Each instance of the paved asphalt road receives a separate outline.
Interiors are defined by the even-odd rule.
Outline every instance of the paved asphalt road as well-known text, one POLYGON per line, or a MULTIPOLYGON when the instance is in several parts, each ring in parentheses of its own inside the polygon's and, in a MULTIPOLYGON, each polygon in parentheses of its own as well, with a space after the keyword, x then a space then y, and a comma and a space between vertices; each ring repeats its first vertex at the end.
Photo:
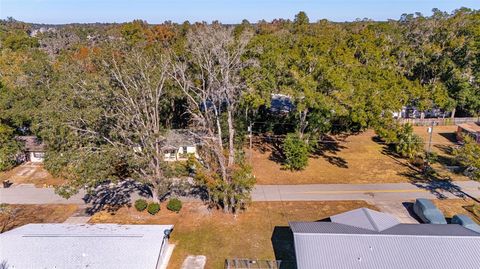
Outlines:
MULTIPOLYGON (((460 181, 462 182, 444 183, 439 183, 420 185, 415 185, 407 183, 363 184, 324 184, 302 185, 257 185, 252 193, 252 201, 309 201, 332 200, 363 200, 375 202, 376 201, 405 201, 417 198, 459 198, 463 195, 468 195, 472 197, 480 197, 480 183, 471 181, 460 181)), ((0 188, 0 203, 21 204, 83 204, 83 193, 80 193, 67 200, 55 194, 53 188, 38 188, 28 185, 11 186, 9 189, 0 188)), ((132 195, 132 199, 136 199, 136 195, 132 195)))
POLYGON ((331 200, 361 200, 374 201, 411 200, 417 198, 458 198, 465 194, 474 197, 480 197, 480 183, 472 181, 461 181, 463 182, 444 183, 440 182, 436 183, 414 185, 409 183, 362 184, 323 184, 301 185, 257 185, 252 194, 253 201, 308 201, 331 200))

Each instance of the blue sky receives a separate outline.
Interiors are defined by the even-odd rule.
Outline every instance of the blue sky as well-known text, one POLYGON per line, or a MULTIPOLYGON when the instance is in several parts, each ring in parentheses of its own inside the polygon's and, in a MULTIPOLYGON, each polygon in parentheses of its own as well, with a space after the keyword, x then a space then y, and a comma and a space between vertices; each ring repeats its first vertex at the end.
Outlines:
POLYGON ((262 19, 271 20, 275 18, 293 18, 298 11, 306 11, 311 20, 314 21, 325 18, 334 21, 351 21, 357 18, 369 18, 377 20, 398 19, 402 13, 412 13, 419 11, 428 16, 435 7, 449 12, 463 6, 475 9, 480 9, 480 0, 235 0, 97 0, 0 0, 0 18, 10 17, 27 22, 48 23, 95 22, 123 22, 135 19, 142 19, 152 23, 158 23, 168 20, 179 22, 187 20, 191 22, 218 20, 225 23, 236 23, 245 18, 252 22, 262 19))

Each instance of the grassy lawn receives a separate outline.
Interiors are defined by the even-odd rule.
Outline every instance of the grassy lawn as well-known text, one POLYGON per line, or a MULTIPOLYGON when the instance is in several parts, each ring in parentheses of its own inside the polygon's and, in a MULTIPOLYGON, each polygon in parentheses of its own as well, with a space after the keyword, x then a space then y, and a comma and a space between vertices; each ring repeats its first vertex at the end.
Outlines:
POLYGON ((444 200, 432 200, 435 205, 443 212, 446 218, 452 218, 454 215, 459 214, 464 214, 468 216, 473 220, 480 224, 480 215, 476 216, 471 212, 471 208, 474 202, 470 199, 466 200, 460 199, 448 199, 444 200))
POLYGON ((4 172, 0 172, 0 181, 6 180, 10 180, 13 184, 33 184, 37 187, 57 186, 63 184, 64 180, 58 178, 54 178, 41 164, 26 164, 15 167, 14 169, 4 172))
POLYGON ((14 204, 9 206, 16 212, 15 217, 13 217, 11 221, 7 221, 6 215, 0 214, 0 223, 2 227, 5 226, 4 232, 5 231, 27 224, 32 223, 61 223, 63 222, 74 213, 77 208, 77 205, 20 205, 14 204))
MULTIPOLYGON (((252 152, 252 165, 259 184, 327 184, 340 183, 344 184, 389 183, 410 182, 417 172, 409 167, 407 160, 395 158, 385 151, 385 146, 375 141, 375 134, 372 129, 359 134, 346 137, 336 137, 325 147, 323 151, 309 158, 309 165, 305 170, 294 172, 283 169, 278 156, 278 146, 273 143, 256 143, 252 152)), ((466 180, 467 178, 462 175, 455 174, 447 170, 444 165, 451 161, 450 147, 454 145, 454 133, 457 126, 440 126, 435 128, 432 140, 435 144, 431 149, 439 154, 440 163, 433 165, 442 178, 449 177, 455 180, 466 180)), ((415 132, 428 141, 426 127, 415 127, 415 132)), ((249 152, 247 149, 247 157, 249 152)))
POLYGON ((226 258, 233 258, 284 259, 292 255, 291 234, 286 233, 289 221, 314 221, 323 219, 335 214, 362 207, 376 208, 363 201, 323 201, 321 202, 253 202, 247 211, 236 216, 237 217, 217 211, 209 211, 200 203, 185 203, 182 211, 178 214, 170 212, 163 207, 158 215, 152 216, 145 212, 138 212, 133 208, 122 208, 114 215, 104 212, 97 213, 89 222, 96 223, 149 224, 175 224, 171 242, 177 244, 168 268, 180 268, 183 261, 187 255, 207 255, 207 268, 222 268, 226 258), (271 237, 275 238, 274 242, 281 242, 284 249, 274 248, 271 237))

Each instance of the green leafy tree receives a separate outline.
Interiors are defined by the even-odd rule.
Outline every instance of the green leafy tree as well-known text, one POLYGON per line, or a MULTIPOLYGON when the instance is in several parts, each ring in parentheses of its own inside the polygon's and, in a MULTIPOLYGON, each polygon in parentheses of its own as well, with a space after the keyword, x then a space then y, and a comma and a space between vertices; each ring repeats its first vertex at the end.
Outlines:
POLYGON ((473 180, 480 180, 480 145, 474 139, 469 136, 465 136, 464 141, 464 145, 457 149, 456 149, 454 153, 458 162, 465 167, 465 171, 468 177, 469 177, 473 180))
POLYGON ((292 170, 301 170, 305 168, 308 164, 308 153, 309 155, 308 145, 302 140, 298 134, 294 133, 288 134, 283 143, 283 153, 285 156, 285 167, 292 170))
POLYGON ((417 156, 423 153, 424 149, 424 143, 421 137, 413 132, 413 127, 409 124, 407 124, 402 126, 397 134, 397 138, 395 143, 395 149, 398 154, 404 157, 408 158, 412 160, 417 156))
POLYGON ((16 157, 20 150, 21 146, 14 138, 14 130, 8 126, 0 123, 0 171, 8 170, 14 167, 16 163, 16 157))

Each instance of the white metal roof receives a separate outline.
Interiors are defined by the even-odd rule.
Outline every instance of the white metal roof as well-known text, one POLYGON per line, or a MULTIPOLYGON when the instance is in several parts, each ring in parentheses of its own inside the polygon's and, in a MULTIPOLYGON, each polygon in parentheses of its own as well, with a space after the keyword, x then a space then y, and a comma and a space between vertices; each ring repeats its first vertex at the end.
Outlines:
POLYGON ((165 230, 172 229, 173 225, 128 225, 106 224, 28 224, 0 235, 0 263, 5 263, 9 269, 38 268, 46 268, 50 269, 57 268, 67 269, 72 268, 126 269, 136 268, 155 269, 159 260, 165 230))

